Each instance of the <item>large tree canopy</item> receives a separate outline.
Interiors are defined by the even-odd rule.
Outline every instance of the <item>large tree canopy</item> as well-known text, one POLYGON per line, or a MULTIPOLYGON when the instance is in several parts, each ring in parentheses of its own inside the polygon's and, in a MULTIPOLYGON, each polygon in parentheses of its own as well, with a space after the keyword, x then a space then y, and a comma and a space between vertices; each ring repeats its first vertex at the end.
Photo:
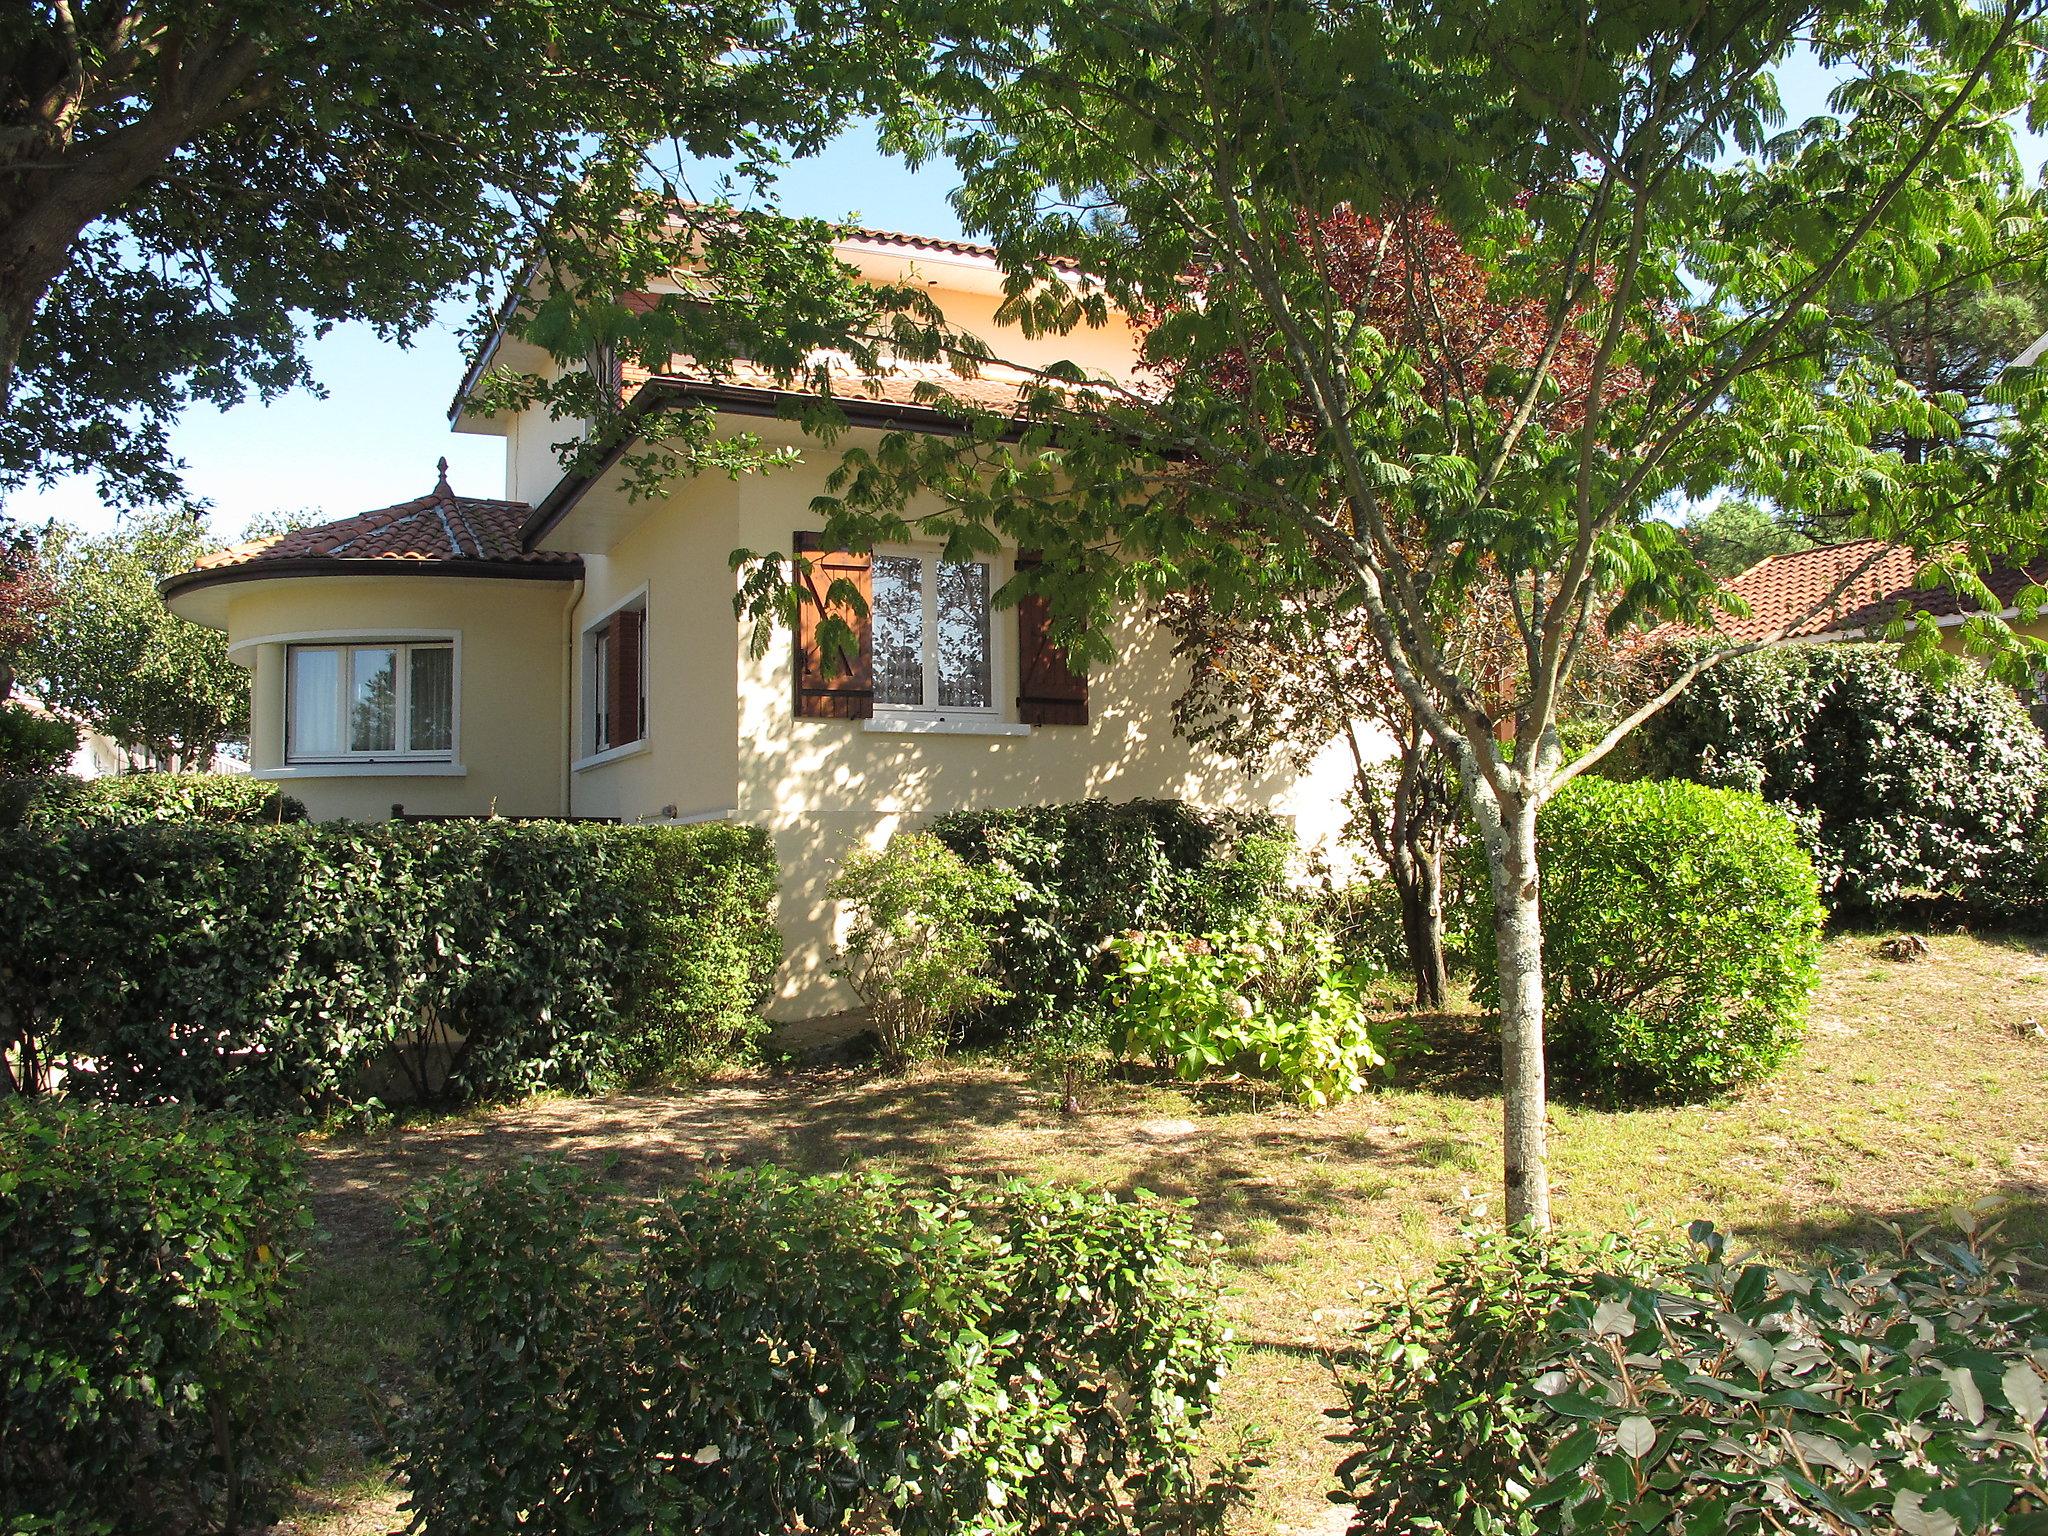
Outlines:
MULTIPOLYGON (((111 504, 172 500, 180 491, 165 432, 188 403, 225 404, 310 383, 305 332, 354 318, 400 340, 418 331, 451 295, 475 299, 483 328, 515 289, 512 319, 563 359, 686 350, 712 367, 738 350, 769 355, 858 334, 879 308, 831 263, 826 227, 741 218, 692 203, 686 156, 726 157, 746 192, 772 176, 776 146, 814 147, 887 79, 888 38, 860 25, 857 4, 819 0, 766 8, 736 0, 493 0, 462 6, 405 0, 32 0, 0 8, 0 489, 69 472, 91 472, 111 504), (629 308, 619 301, 688 261, 713 279, 694 296, 629 308)), ((603 406, 576 395, 564 413, 600 417, 603 406)))
MULTIPOLYGON (((2014 152, 2013 123, 2044 108, 2042 0, 1892 5, 1804 0, 1323 4, 1316 0, 928 0, 935 28, 952 36, 900 131, 908 146, 950 154, 966 174, 961 213, 998 245, 1018 316, 1040 330, 1165 314, 1146 334, 1149 358, 1179 362, 1128 389, 1087 385, 1078 369, 1047 369, 1020 438, 992 419, 966 440, 893 438, 842 463, 827 535, 859 543, 936 530, 964 553, 1006 535, 1047 554, 1030 583, 1053 594, 1077 652, 1105 654, 1105 613, 1134 596, 1193 585, 1227 608, 1239 595, 1330 592, 1360 616, 1409 706, 1456 763, 1494 887, 1506 1103, 1506 1183, 1510 1218, 1548 1221, 1537 809, 1689 680, 1687 675, 1568 758, 1558 709, 1599 628, 1651 614, 1704 617, 1718 590, 1679 532, 1656 513, 1732 489, 1795 512, 1828 512, 1943 559, 1970 591, 1967 559, 2034 554, 2043 530, 2042 383, 2026 371, 2001 382, 2000 454, 1969 445, 1955 398, 1923 393, 1881 335, 1879 302, 2042 277, 2048 226, 2014 152), (1502 581, 1519 682, 1504 705, 1491 701, 1448 644, 1450 619, 1483 581, 1502 581), (1493 329, 1441 323, 1449 262, 1426 259, 1420 243, 1440 224, 1507 325, 1536 327, 1510 349, 1493 329), (1840 79, 1823 114, 1787 123, 1777 77, 1809 52, 1840 79), (1376 253, 1321 238, 1326 219, 1345 210, 1375 223, 1376 253)), ((2029 645, 1988 616, 1964 628, 2016 666, 2029 645)))

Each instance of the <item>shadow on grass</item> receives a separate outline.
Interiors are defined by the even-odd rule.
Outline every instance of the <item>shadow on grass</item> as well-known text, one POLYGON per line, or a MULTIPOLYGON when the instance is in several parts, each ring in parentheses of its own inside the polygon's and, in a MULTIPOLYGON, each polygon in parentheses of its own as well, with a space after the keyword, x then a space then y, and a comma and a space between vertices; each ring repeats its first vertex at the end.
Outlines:
MULTIPOLYGON (((1892 1228, 1911 1236, 1926 1229, 1938 1234, 1958 1231, 1952 1207, 1924 1206, 1822 1210, 1743 1224, 1739 1236, 1768 1251, 1810 1257, 1829 1247, 1877 1253, 1895 1252, 1898 1240, 1892 1228)), ((1978 1220, 1997 1223, 2001 1244, 2031 1251, 2037 1260, 2048 1263, 2048 1185, 2032 1180, 2007 1180, 1978 1198, 1978 1220)))

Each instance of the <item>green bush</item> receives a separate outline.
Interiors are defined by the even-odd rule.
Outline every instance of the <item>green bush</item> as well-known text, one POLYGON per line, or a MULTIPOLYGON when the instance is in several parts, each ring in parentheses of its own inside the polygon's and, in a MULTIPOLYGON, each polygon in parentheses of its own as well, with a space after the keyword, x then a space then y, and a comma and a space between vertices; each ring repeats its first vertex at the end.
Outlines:
POLYGON ((82 1532, 242 1528, 256 1496, 280 1471, 295 1419, 294 1273, 308 1224, 289 1138, 228 1120, 166 1111, 84 1109, 16 1101, 0 1105, 0 1345, 0 1505, 7 1530, 82 1532))
POLYGON ((1169 927, 1195 932, 1231 929, 1263 914, 1282 890, 1293 835, 1278 819, 1263 813, 1209 810, 1176 800, 1086 801, 1060 805, 952 813, 935 820, 929 831, 971 864, 1000 863, 1023 882, 1023 893, 994 926, 994 970, 1011 1000, 981 1015, 991 1033, 1015 1034, 1092 999, 1100 984, 1099 961, 1107 940, 1132 929, 1169 927))
POLYGON ((1899 669, 1894 646, 1801 645, 1767 649, 1711 668, 1645 728, 1633 754, 1645 777, 1678 777, 1755 792, 1790 812, 1801 828, 1831 908, 1863 916, 1891 912, 1904 897, 1924 893, 1956 897, 1977 908, 1997 905, 2006 866, 2026 846, 2048 778, 2048 746, 2011 689, 1969 666, 1942 682, 1899 669))
MULTIPOLYGON (((1679 782, 1616 783, 1589 778, 1576 781, 1540 814, 1538 834, 1544 872, 1542 901, 1549 1065, 1560 1081, 1605 1093, 1698 1097, 1769 1074, 1797 1047, 1817 972, 1823 916, 1813 870, 1787 815, 1751 794, 1679 782)), ((1492 945, 1476 945, 1476 997, 1497 1006, 1498 986, 1492 945)))
POLYGON ((881 850, 852 853, 830 887, 830 894, 853 908, 853 921, 836 974, 844 978, 869 1009, 882 1060, 893 1069, 944 1049, 946 1027, 969 1007, 1000 1001, 1007 995, 987 974, 990 952, 988 925, 1018 895, 1018 883, 999 867, 969 865, 933 836, 899 833, 881 850))
POLYGON ((1653 1264, 1626 1245, 1540 1244, 1529 1238, 1483 1239, 1446 1263, 1432 1291, 1379 1311, 1369 1323, 1352 1377, 1350 1438, 1361 1446, 1341 1474, 1359 1512, 1354 1529, 1500 1533, 1866 1531, 1886 1536, 2041 1536, 2048 1523, 2048 1313, 2016 1284, 2019 1264, 1967 1218, 1960 1237, 1921 1231, 1876 1256, 1832 1249, 1822 1264, 1800 1272, 1733 1257, 1709 1223, 1694 1226, 1692 1262, 1653 1264))
POLYGON ((30 709, 19 702, 0 700, 0 780, 11 778, 35 778, 53 774, 71 758, 79 744, 79 731, 66 720, 30 709))
POLYGON ((1217 1071, 1235 1071, 1269 1080, 1310 1106, 1325 1106, 1356 1095, 1389 1060, 1390 1037, 1366 1007, 1365 988, 1383 972, 1367 963, 1341 964, 1334 939, 1320 930, 1300 924, 1290 931, 1271 918, 1228 933, 1133 932, 1112 941, 1115 966, 1105 984, 1113 1051, 1117 1056, 1141 1055, 1170 1066, 1183 1080, 1194 1081, 1217 1071))
POLYGON ((781 945, 769 915, 775 873, 766 834, 739 827, 614 827, 492 823, 220 827, 168 824, 29 830, 0 834, 0 1032, 16 1083, 32 1090, 63 1066, 67 1092, 110 1101, 316 1112, 364 1104, 379 1092, 372 1068, 422 1099, 497 1097, 551 1087, 581 1092, 624 1073, 660 1069, 685 1054, 724 1051, 750 1037, 781 945))
POLYGON ((1184 1511, 1201 1493, 1193 1445, 1211 1411, 1226 1348, 1210 1269, 1177 1209, 1014 1185, 917 1197, 882 1177, 802 1178, 770 1168, 711 1177, 673 1190, 651 1205, 607 1198, 561 1167, 531 1163, 484 1179, 456 1178, 429 1190, 405 1218, 438 1321, 426 1348, 427 1392, 399 1428, 400 1459, 425 1536, 502 1531, 512 1510, 522 1532, 690 1531, 714 1536, 859 1527, 918 1533, 1183 1529, 1184 1511))
POLYGON ((0 824, 51 827, 75 825, 132 825, 156 822, 187 822, 220 825, 249 825, 304 821, 307 814, 303 803, 280 792, 275 785, 243 775, 221 774, 141 773, 87 780, 61 775, 9 786, 11 811, 0 819, 0 824))

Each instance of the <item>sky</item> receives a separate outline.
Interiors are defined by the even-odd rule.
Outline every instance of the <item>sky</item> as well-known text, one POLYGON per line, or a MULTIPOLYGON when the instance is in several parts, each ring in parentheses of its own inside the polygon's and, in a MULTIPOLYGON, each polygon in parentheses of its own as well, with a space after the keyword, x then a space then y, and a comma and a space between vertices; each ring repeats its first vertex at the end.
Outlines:
MULTIPOLYGON (((408 500, 431 490, 439 457, 449 459, 451 484, 461 495, 500 496, 505 488, 502 438, 450 432, 445 413, 465 363, 453 311, 406 347, 380 340, 367 326, 341 326, 308 347, 314 373, 326 389, 325 399, 297 391, 269 405, 251 402, 224 412, 205 406, 190 411, 172 434, 172 451, 186 463, 189 488, 210 503, 216 532, 232 538, 254 517, 277 511, 301 511, 323 521, 408 500)), ((872 227, 946 237, 962 233, 948 199, 957 182, 950 165, 934 161, 916 173, 876 150, 870 130, 847 132, 818 156, 788 167, 780 182, 780 206, 792 215, 858 219, 872 227)), ((114 523, 89 480, 73 478, 41 492, 26 489, 8 498, 6 512, 26 524, 57 518, 99 531, 114 523)), ((1824 109, 1828 79, 1813 60, 1795 60, 1780 77, 1788 115, 1794 120, 1824 109)), ((2028 133, 2022 143, 2030 175, 2040 176, 2048 138, 2028 133)))

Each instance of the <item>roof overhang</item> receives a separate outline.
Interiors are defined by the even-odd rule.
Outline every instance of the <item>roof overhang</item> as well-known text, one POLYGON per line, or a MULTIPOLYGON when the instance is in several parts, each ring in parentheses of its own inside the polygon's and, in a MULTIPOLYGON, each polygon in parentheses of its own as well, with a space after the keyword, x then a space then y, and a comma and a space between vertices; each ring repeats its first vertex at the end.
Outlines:
POLYGON ((228 586, 282 579, 329 578, 383 579, 395 577, 566 582, 580 580, 584 574, 581 558, 544 561, 353 559, 306 556, 264 560, 178 572, 158 584, 159 598, 179 616, 214 627, 223 627, 220 615, 191 601, 228 586))
MULTIPOLYGON (((811 392, 726 383, 658 377, 643 383, 624 408, 615 441, 588 472, 566 475, 536 506, 520 533, 522 547, 533 550, 625 456, 639 439, 636 422, 660 412, 706 405, 722 414, 760 418, 794 419, 806 407, 818 405, 820 397, 811 392)), ((855 395, 831 397, 849 427, 888 431, 910 431, 943 436, 962 436, 971 430, 971 419, 936 407, 880 400, 855 395)), ((1016 417, 1001 439, 1013 442, 1021 437, 1026 423, 1016 417)))

